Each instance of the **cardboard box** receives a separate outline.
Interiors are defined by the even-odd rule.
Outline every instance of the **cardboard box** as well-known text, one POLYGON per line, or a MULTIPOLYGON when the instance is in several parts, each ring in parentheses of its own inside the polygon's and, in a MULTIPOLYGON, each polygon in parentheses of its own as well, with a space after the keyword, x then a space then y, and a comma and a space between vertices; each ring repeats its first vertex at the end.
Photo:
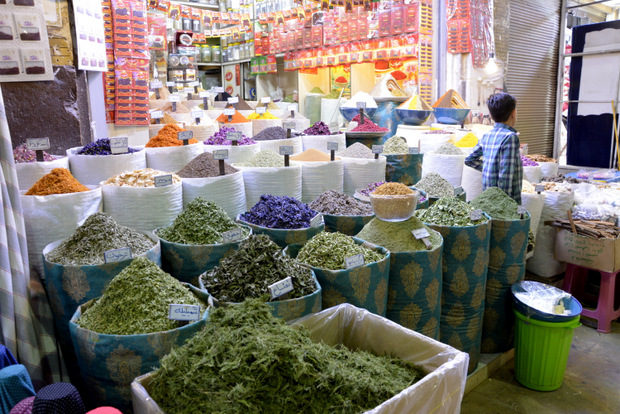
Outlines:
POLYGON ((609 272, 614 272, 620 269, 620 238, 612 239, 594 239, 570 232, 572 231, 562 229, 558 231, 555 248, 555 259, 561 261, 593 269, 609 272))

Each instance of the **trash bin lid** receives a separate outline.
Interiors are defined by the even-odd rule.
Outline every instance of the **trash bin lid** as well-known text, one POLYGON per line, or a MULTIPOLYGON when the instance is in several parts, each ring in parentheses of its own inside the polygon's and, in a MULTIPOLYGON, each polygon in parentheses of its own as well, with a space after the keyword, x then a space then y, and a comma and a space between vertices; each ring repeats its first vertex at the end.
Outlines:
POLYGON ((526 316, 537 320, 549 322, 564 322, 581 314, 582 307, 578 300, 568 293, 556 287, 542 283, 533 281, 521 281, 512 285, 511 289, 516 310, 526 316))

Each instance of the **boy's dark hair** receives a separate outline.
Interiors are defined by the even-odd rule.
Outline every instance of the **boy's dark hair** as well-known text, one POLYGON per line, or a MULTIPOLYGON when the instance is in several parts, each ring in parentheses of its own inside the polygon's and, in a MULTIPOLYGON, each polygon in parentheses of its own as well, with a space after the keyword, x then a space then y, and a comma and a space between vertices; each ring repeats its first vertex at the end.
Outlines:
POLYGON ((496 122, 504 122, 508 120, 511 114, 516 107, 517 102, 515 97, 507 93, 502 92, 496 93, 490 96, 487 101, 487 105, 492 119, 496 122))

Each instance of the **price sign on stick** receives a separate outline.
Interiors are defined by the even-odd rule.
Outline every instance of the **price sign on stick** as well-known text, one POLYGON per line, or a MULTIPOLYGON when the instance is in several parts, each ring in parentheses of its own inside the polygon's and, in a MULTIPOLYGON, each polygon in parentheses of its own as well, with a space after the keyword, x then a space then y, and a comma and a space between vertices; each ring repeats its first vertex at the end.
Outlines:
POLYGON ((221 176, 225 175, 225 162, 224 160, 228 158, 228 151, 227 149, 223 149, 221 150, 215 150, 213 153, 213 158, 219 162, 219 175, 221 176))
POLYGON ((285 167, 287 167, 291 164, 289 162, 289 158, 293 153, 293 146, 280 146, 279 149, 279 153, 284 156, 285 167))
POLYGON ((329 152, 330 150, 330 160, 333 161, 335 160, 335 151, 339 150, 338 149, 338 142, 329 141, 331 142, 327 142, 327 148, 329 152))
POLYGON ((175 82, 170 81, 165 83, 170 93, 174 93, 173 92, 175 86, 175 82))
POLYGON ((415 147, 409 147, 409 154, 419 154, 419 148, 415 147))
POLYGON ((310 226, 313 227, 319 227, 323 222, 323 217, 322 213, 319 213, 313 217, 310 222, 310 226))
POLYGON ((104 262, 109 263, 132 259, 131 247, 124 247, 122 248, 104 251, 104 262))
POLYGON ((422 241, 424 243, 427 250, 431 250, 432 249, 432 245, 428 239, 430 236, 430 234, 427 229, 423 227, 412 231, 413 236, 417 239, 422 241))
POLYGON ((203 99, 203 104, 204 110, 208 110, 208 101, 209 93, 206 91, 203 91, 199 92, 199 97, 203 99))
POLYGON ((26 146, 28 150, 35 151, 36 155, 36 159, 39 163, 44 161, 43 151, 49 150, 50 146, 49 138, 45 137, 43 138, 29 138, 26 142, 26 146))
POLYGON ((293 290, 293 285, 291 277, 286 278, 268 286, 272 299, 276 299, 285 295, 293 290))
POLYGON ((255 110, 256 113, 259 114, 265 114, 266 112, 266 110, 267 108, 263 106, 261 107, 257 107, 255 110))
POLYGON ((482 210, 478 209, 471 211, 470 215, 470 219, 473 221, 477 221, 482 219, 482 210))
POLYGON ((187 98, 188 100, 192 100, 192 93, 194 92, 194 88, 190 87, 184 87, 183 91, 187 94, 187 98))
POLYGON ((521 205, 519 206, 518 207, 518 213, 521 217, 523 219, 525 214, 527 214, 527 210, 525 206, 521 205))
POLYGON ((193 131, 180 131, 177 133, 177 137, 178 139, 183 141, 183 145, 185 146, 188 145, 188 141, 192 139, 193 137, 193 131))
POLYGON ((380 154, 383 152, 383 145, 373 145, 372 147, 372 151, 375 155, 375 159, 378 159, 380 154))
POLYGON ((536 184, 535 187, 535 192, 539 194, 545 191, 546 187, 544 184, 536 184))
POLYGON ((223 114, 228 117, 228 122, 230 123, 232 122, 232 118, 235 114, 235 109, 233 108, 226 108, 225 110, 224 108, 223 114))
POLYGON ((261 99, 261 103, 269 104, 271 102, 271 98, 269 97, 262 97, 261 99))
POLYGON ((171 102, 172 106, 172 112, 176 112, 177 107, 177 103, 180 102, 180 96, 176 95, 170 95, 169 98, 169 102, 171 102))
POLYGON ((161 98, 160 93, 160 89, 161 89, 163 85, 161 81, 159 80, 152 80, 150 84, 150 89, 155 91, 155 95, 156 99, 160 99, 161 98))
POLYGON ((192 116, 195 120, 196 121, 196 125, 199 125, 200 123, 201 118, 203 114, 203 111, 199 110, 195 111, 192 111, 192 116))
POLYGON ((238 228, 225 232, 223 232, 222 235, 223 243, 231 243, 242 239, 244 235, 243 230, 242 228, 238 228))
POLYGON ((173 304, 172 304, 169 304, 169 313, 168 318, 172 320, 183 321, 196 321, 200 319, 200 312, 201 308, 200 305, 173 304))
POLYGON ((216 87, 215 86, 214 91, 216 94, 220 94, 225 92, 224 87, 216 87))
POLYGON ((459 196, 464 193, 463 187, 459 186, 454 189, 454 195, 458 197, 459 196))
POLYGON ((241 140, 243 135, 242 132, 236 131, 230 131, 226 133, 226 138, 230 141, 233 146, 237 146, 238 145, 238 141, 241 140))
POLYGON ((161 122, 161 120, 164 116, 164 114, 162 110, 155 110, 150 113, 152 119, 155 119, 156 124, 160 124, 161 122))
POLYGON ((128 137, 117 137, 113 138, 110 138, 110 145, 111 153, 114 154, 123 154, 128 152, 128 137))

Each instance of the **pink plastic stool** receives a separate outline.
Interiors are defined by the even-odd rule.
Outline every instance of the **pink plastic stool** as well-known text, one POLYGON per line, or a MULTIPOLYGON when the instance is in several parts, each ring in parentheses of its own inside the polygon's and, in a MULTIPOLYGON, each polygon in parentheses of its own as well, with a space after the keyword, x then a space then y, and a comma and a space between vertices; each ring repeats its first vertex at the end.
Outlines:
POLYGON ((612 273, 572 264, 568 264, 567 267, 563 284, 563 290, 569 293, 585 295, 585 287, 587 279, 587 274, 589 270, 595 271, 601 275, 600 288, 597 301, 597 306, 595 310, 587 310, 584 306, 581 315, 597 320, 597 332, 608 333, 611 331, 611 322, 620 316, 620 307, 615 309, 615 303, 616 281, 620 270, 612 273))

